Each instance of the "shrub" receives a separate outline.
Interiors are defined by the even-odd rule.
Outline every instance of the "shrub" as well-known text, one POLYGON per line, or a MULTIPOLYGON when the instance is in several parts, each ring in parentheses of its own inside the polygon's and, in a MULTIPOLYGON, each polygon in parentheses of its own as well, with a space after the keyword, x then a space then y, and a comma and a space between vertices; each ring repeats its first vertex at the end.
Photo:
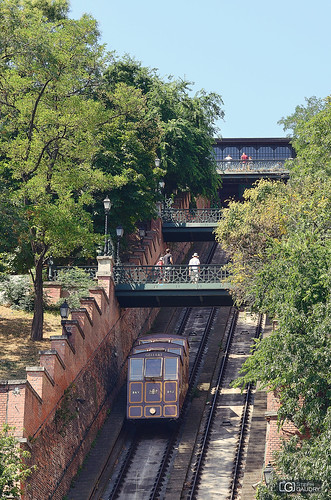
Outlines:
POLYGON ((18 447, 18 443, 13 434, 15 428, 4 425, 0 431, 0 499, 12 498, 11 499, 20 497, 20 482, 30 475, 36 467, 35 466, 29 467, 24 463, 24 459, 30 458, 30 453, 22 450, 18 447))
MULTIPOLYGON (((59 271, 57 279, 57 283, 61 284, 63 291, 69 292, 69 296, 67 299, 70 308, 76 308, 80 306, 80 301, 78 300, 82 297, 85 297, 89 295, 89 288, 95 287, 95 282, 86 271, 77 267, 72 268, 67 270, 63 270, 59 271)), ((63 302, 62 298, 60 302, 63 302)))
POLYGON ((28 276, 6 276, 0 283, 0 291, 2 292, 0 298, 0 302, 9 306, 14 309, 19 309, 27 311, 33 311, 34 302, 33 295, 31 290, 30 281, 28 276))

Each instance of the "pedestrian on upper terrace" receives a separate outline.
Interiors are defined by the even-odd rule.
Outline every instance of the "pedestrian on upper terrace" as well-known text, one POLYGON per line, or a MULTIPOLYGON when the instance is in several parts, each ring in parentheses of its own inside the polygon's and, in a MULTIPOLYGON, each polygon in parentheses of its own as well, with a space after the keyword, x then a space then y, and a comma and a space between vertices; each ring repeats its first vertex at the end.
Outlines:
POLYGON ((241 160, 243 163, 247 163, 246 162, 248 159, 248 157, 246 153, 244 151, 241 156, 241 160))

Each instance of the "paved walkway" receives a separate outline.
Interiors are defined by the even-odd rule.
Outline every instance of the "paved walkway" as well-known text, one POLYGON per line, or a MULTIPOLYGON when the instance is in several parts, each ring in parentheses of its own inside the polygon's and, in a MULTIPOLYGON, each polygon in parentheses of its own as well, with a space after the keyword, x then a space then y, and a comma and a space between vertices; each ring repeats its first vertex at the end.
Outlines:
MULTIPOLYGON (((265 413, 267 410, 267 392, 264 390, 259 390, 259 384, 257 384, 257 390, 254 396, 254 405, 250 429, 250 433, 243 480, 243 486, 241 492, 241 500, 254 500, 255 498, 257 485, 262 479, 264 464, 266 442, 267 422, 265 417, 265 413)), ((264 338, 269 336, 272 331, 272 325, 267 320, 264 330, 264 338)))
POLYGON ((80 472, 76 477, 71 488, 65 498, 69 500, 88 500, 92 494, 94 486, 98 481, 101 471, 107 466, 107 462, 110 450, 115 446, 117 439, 120 433, 125 415, 126 407, 126 388, 124 384, 115 402, 111 411, 97 437, 94 445, 91 449, 84 463, 80 472))

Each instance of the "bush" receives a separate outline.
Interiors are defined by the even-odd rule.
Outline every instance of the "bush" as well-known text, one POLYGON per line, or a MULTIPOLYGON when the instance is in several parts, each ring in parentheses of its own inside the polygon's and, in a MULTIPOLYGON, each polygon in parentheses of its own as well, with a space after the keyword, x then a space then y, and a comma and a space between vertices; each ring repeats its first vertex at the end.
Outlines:
POLYGON ((14 309, 20 309, 26 311, 32 311, 34 306, 34 302, 33 295, 31 289, 30 280, 28 276, 6 276, 0 283, 0 289, 1 293, 0 298, 0 303, 8 305, 14 309))
MULTIPOLYGON (((59 271, 57 279, 57 283, 61 284, 62 290, 68 292, 70 297, 66 298, 70 308, 76 308, 80 306, 80 298, 85 297, 89 295, 89 288, 95 287, 95 282, 86 271, 77 267, 72 268, 67 270, 63 270, 59 271)), ((61 299, 61 303, 64 301, 61 299)))
POLYGON ((19 448, 17 439, 13 435, 15 428, 4 424, 0 431, 0 497, 2 500, 6 499, 21 498, 20 481, 25 480, 36 468, 36 466, 28 467, 23 460, 30 458, 30 453, 19 448))

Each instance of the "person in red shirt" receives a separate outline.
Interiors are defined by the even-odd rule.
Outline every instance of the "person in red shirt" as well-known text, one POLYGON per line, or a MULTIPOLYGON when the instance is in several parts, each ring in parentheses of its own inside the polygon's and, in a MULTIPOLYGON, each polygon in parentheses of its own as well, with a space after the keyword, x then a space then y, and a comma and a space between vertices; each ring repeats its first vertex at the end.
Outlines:
POLYGON ((244 151, 241 156, 241 160, 243 163, 247 163, 246 162, 248 159, 248 157, 244 151))

